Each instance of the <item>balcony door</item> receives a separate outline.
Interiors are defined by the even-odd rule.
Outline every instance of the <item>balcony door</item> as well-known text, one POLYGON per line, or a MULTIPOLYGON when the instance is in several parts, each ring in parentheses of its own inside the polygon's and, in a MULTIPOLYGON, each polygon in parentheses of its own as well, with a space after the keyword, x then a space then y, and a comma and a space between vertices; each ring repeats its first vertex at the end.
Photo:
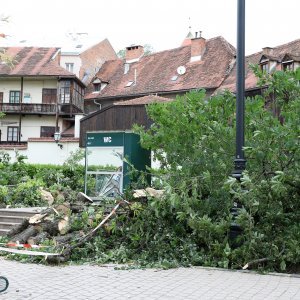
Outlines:
POLYGON ((57 89, 43 88, 42 95, 42 103, 45 104, 55 104, 57 101, 57 89))

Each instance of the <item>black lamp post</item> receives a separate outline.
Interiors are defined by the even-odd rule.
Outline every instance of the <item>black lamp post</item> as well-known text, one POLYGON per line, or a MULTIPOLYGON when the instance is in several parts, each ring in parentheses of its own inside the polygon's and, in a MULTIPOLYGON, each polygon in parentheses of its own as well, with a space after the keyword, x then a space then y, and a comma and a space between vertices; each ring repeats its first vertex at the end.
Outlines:
POLYGON ((246 165, 246 161, 243 148, 244 146, 244 123, 245 101, 245 0, 238 0, 237 23, 237 62, 236 85, 236 156, 234 162, 235 167, 232 176, 240 180, 242 173, 245 169, 246 165))
MULTIPOLYGON (((246 161, 243 148, 244 146, 244 124, 245 102, 245 0, 238 0, 237 23, 237 62, 236 85, 236 156, 234 162, 234 170, 232 174, 233 177, 240 181, 242 174, 245 169, 246 165, 246 161)), ((231 211, 233 218, 230 228, 229 237, 232 243, 232 247, 236 248, 240 245, 237 241, 237 237, 241 234, 242 230, 240 226, 235 222, 235 220, 239 213, 239 209, 241 208, 241 203, 235 202, 233 207, 231 211)))

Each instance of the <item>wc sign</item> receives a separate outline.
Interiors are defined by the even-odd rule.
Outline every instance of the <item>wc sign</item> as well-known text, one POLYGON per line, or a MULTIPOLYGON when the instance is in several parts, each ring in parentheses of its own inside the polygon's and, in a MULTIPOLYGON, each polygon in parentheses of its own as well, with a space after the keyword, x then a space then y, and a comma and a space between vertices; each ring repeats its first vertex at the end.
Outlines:
POLYGON ((103 137, 103 142, 106 143, 111 143, 112 142, 112 138, 110 137, 103 137))

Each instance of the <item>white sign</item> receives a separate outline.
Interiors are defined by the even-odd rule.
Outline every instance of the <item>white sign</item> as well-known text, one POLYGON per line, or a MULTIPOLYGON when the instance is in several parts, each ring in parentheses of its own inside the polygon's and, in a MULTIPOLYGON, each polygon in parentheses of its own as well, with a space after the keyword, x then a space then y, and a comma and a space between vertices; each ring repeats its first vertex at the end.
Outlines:
POLYGON ((111 143, 112 141, 111 137, 103 137, 104 143, 111 143))

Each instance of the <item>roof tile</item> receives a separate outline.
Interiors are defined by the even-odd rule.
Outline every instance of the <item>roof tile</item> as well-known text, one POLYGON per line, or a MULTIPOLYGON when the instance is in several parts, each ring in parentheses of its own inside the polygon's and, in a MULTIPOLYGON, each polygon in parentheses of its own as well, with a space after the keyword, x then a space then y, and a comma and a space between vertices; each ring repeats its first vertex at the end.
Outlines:
MULTIPOLYGON (((250 64, 259 64, 260 59, 263 55, 267 57, 262 51, 250 55, 245 58, 245 74, 246 72, 245 81, 245 89, 248 90, 253 89, 257 87, 257 79, 253 72, 249 67, 250 64)), ((272 49, 272 58, 276 58, 280 63, 286 54, 292 55, 297 59, 300 55, 300 38, 291 42, 276 47, 272 49)), ((234 92, 236 88, 236 64, 228 76, 224 81, 217 91, 221 91, 227 89, 234 92)))
POLYGON ((0 75, 9 76, 58 76, 75 77, 74 74, 69 72, 63 68, 58 65, 56 61, 53 60, 53 58, 60 48, 27 47, 9 47, 7 48, 2 48, 5 53, 11 57, 12 57, 14 61, 14 65, 11 67, 2 62, 0 65, 0 75))
POLYGON ((201 60, 193 63, 190 62, 191 54, 191 47, 190 45, 155 53, 147 56, 143 56, 139 61, 130 64, 129 72, 124 75, 124 65, 125 61, 120 59, 106 62, 95 76, 107 81, 108 85, 99 93, 93 93, 93 86, 91 83, 87 89, 85 99, 96 99, 100 100, 108 97, 136 95, 154 93, 178 91, 203 88, 212 89, 217 88, 224 80, 228 66, 232 61, 235 55, 234 47, 221 37, 216 37, 206 41, 206 49, 201 60), (176 71, 179 66, 185 66, 186 70, 185 74, 179 76, 176 71), (136 78, 136 82, 129 87, 125 87, 129 81, 135 81, 136 78), (171 80, 176 75, 178 75, 177 80, 171 80))

